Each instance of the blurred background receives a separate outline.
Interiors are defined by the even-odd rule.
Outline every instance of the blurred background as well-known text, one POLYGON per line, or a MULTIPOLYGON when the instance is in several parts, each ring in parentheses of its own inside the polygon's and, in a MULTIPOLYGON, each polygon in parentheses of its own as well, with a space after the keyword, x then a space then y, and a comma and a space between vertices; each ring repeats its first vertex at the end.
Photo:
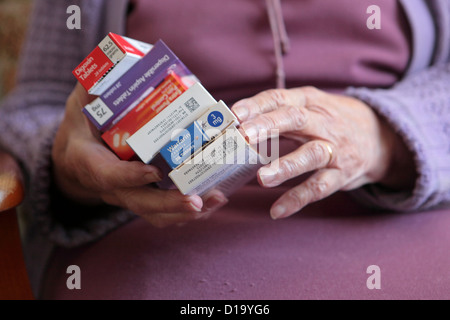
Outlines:
POLYGON ((16 70, 20 52, 26 31, 29 13, 31 8, 32 0, 0 0, 0 100, 14 87, 16 70))

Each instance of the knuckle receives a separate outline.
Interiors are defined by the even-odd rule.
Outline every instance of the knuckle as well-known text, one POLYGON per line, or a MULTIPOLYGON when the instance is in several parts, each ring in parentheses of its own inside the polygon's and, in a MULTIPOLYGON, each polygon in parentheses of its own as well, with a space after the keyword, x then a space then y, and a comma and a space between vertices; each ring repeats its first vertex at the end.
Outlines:
POLYGON ((93 182, 93 184, 97 186, 100 190, 108 190, 112 189, 112 186, 109 180, 110 174, 110 170, 106 166, 102 166, 95 170, 91 170, 91 175, 93 182))
POLYGON ((322 92, 317 88, 313 86, 305 86, 307 87, 302 87, 301 90, 303 92, 305 99, 306 104, 312 104, 316 102, 320 96, 320 95, 322 92))
POLYGON ((348 152, 341 152, 340 157, 334 156, 334 162, 336 167, 342 169, 343 173, 347 175, 347 176, 351 176, 362 171, 366 171, 370 164, 370 159, 363 159, 359 153, 350 151, 348 152), (352 171, 347 169, 352 168, 352 171))
POLYGON ((299 171, 299 164, 302 163, 293 159, 284 159, 280 161, 279 166, 279 177, 285 180, 288 179, 292 178, 297 176, 299 171))
POLYGON ((303 91, 305 95, 309 95, 312 96, 317 95, 320 91, 317 87, 311 86, 304 86, 306 87, 302 87, 302 91, 303 91))
POLYGON ((329 152, 327 148, 323 143, 317 141, 313 141, 311 145, 311 158, 317 163, 328 163, 330 156, 329 152))
POLYGON ((120 202, 124 208, 129 210, 134 213, 143 217, 149 218, 150 217, 156 217, 160 211, 155 205, 143 200, 139 199, 137 193, 135 193, 134 189, 121 189, 118 198, 120 198, 120 202))
POLYGON ((119 201, 121 204, 121 206, 137 214, 141 214, 145 212, 145 211, 141 203, 137 201, 133 201, 134 197, 133 196, 133 191, 130 189, 124 189, 119 191, 115 196, 116 199, 120 199, 119 201))
POLYGON ((261 116, 260 114, 259 120, 261 123, 260 127, 261 129, 270 130, 277 128, 278 126, 276 119, 266 114, 262 114, 261 116))
POLYGON ((308 186, 310 190, 312 197, 311 196, 311 201, 315 201, 319 200, 323 198, 324 194, 326 194, 330 187, 329 183, 327 181, 321 180, 313 180, 308 183, 308 186))
POLYGON ((299 108, 295 108, 295 112, 291 112, 290 114, 291 120, 294 126, 294 128, 299 129, 303 127, 304 127, 307 122, 307 119, 305 111, 299 108))
POLYGON ((176 193, 168 191, 163 191, 162 201, 160 203, 160 211, 165 213, 184 212, 189 212, 190 208, 189 201, 185 199, 181 198, 178 197, 176 193))
POLYGON ((173 204, 178 203, 172 199, 171 198, 170 193, 164 193, 164 195, 161 202, 160 201, 161 208, 160 208, 162 212, 167 213, 169 213, 174 210, 172 210, 173 204))
POLYGON ((74 159, 70 157, 66 157, 66 161, 63 162, 62 165, 63 170, 68 173, 69 176, 79 182, 81 186, 87 189, 96 190, 103 190, 99 186, 100 175, 97 170, 94 170, 88 163, 85 165, 79 163, 74 159))
POLYGON ((288 90, 284 89, 273 89, 266 91, 267 97, 275 106, 286 106, 288 101, 287 94, 288 94, 288 90))
POLYGON ((303 193, 296 189, 291 189, 293 190, 288 191, 287 196, 291 201, 293 206, 297 209, 303 208, 305 205, 305 201, 303 193))

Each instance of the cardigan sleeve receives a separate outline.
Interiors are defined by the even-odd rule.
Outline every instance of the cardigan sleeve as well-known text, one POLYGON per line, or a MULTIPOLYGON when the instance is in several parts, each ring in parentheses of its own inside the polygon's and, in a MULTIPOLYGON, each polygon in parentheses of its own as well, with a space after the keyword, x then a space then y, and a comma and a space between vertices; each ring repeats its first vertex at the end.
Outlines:
POLYGON ((58 244, 66 246, 76 246, 97 238, 129 219, 132 215, 121 210, 105 206, 97 207, 83 207, 64 198, 53 184, 51 176, 51 153, 54 137, 64 115, 65 103, 76 83, 72 71, 93 47, 103 35, 99 30, 101 25, 103 1, 75 0, 70 4, 80 6, 82 14, 81 19, 81 30, 69 30, 65 24, 69 16, 67 12, 67 2, 58 0, 35 0, 26 40, 22 52, 16 88, 5 100, 0 107, 0 126, 2 130, 0 137, 0 147, 15 156, 22 165, 26 178, 26 196, 27 208, 31 208, 27 219, 38 226, 47 237, 58 244))
POLYGON ((395 130, 403 139, 410 151, 414 154, 416 167, 418 174, 414 190, 410 192, 400 192, 394 193, 375 185, 368 185, 354 192, 355 196, 362 200, 379 207, 392 210, 407 211, 429 209, 450 201, 450 92, 449 88, 450 80, 450 63, 443 63, 405 79, 392 88, 384 90, 373 90, 366 88, 349 88, 347 93, 364 101, 388 121, 395 130))

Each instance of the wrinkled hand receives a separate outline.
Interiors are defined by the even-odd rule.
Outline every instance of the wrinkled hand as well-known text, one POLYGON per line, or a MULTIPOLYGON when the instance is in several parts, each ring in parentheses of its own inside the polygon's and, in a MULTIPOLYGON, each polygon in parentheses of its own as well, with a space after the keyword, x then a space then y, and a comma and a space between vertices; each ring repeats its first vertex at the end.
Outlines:
POLYGON ((222 193, 214 191, 202 198, 198 196, 185 196, 176 190, 159 190, 149 185, 162 179, 160 170, 153 166, 137 161, 121 161, 103 144, 97 131, 89 122, 81 111, 84 106, 92 100, 81 85, 77 85, 67 101, 65 116, 58 130, 52 150, 53 172, 55 181, 63 193, 70 198, 85 204, 99 204, 104 203, 128 209, 144 218, 155 226, 162 227, 172 224, 182 223, 203 218, 228 202, 222 193))
POLYGON ((299 142, 300 147, 293 152, 280 158, 278 162, 261 168, 258 173, 259 184, 269 188, 279 186, 284 182, 307 173, 312 173, 306 180, 283 195, 272 207, 271 216, 275 219, 288 217, 311 203, 323 199, 340 190, 348 191, 370 183, 379 183, 391 188, 405 188, 414 183, 414 166, 411 156, 402 141, 382 119, 378 117, 370 107, 355 98, 326 93, 310 86, 287 90, 270 90, 259 94, 251 98, 242 100, 235 104, 232 109, 242 124, 242 129, 252 144, 257 143, 272 135, 273 130, 279 130, 279 134, 299 142))

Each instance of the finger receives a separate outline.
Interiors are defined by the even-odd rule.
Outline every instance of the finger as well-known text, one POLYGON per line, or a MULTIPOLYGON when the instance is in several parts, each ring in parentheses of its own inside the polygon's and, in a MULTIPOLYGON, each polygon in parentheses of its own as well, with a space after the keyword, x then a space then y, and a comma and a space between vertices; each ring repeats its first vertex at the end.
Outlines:
POLYGON ((110 193, 106 193, 102 195, 103 200, 109 204, 121 207, 130 210, 136 214, 145 218, 148 218, 155 214, 168 213, 201 213, 204 205, 202 199, 198 196, 187 196, 183 195, 177 190, 162 190, 150 187, 139 187, 137 188, 118 189, 110 193))
POLYGON ((85 105, 92 102, 93 101, 99 97, 94 95, 89 94, 83 86, 78 82, 77 83, 73 92, 76 97, 78 98, 79 104, 81 106, 84 108, 85 105))
POLYGON ((259 183, 264 187, 270 188, 278 186, 286 181, 306 173, 325 168, 326 167, 332 165, 334 160, 332 156, 330 144, 321 140, 313 140, 303 145, 298 149, 267 166, 260 168, 258 174, 259 183))
POLYGON ((204 212, 208 212, 210 213, 218 210, 229 202, 226 196, 220 191, 216 189, 213 189, 213 190, 207 193, 203 198, 204 205, 203 210, 204 212))
POLYGON ((313 131, 309 128, 308 121, 308 112, 306 108, 288 107, 282 107, 273 111, 259 115, 252 119, 241 124, 241 128, 251 144, 255 144, 266 140, 270 138, 284 133, 288 133, 294 131, 298 131, 302 132, 306 135, 308 135, 313 131))
POLYGON ((244 99, 236 103, 231 109, 241 122, 243 122, 254 118, 259 115, 275 110, 281 107, 286 107, 293 106, 300 107, 305 105, 306 97, 300 89, 274 89, 262 92, 250 98, 244 99))
POLYGON ((64 115, 66 124, 72 129, 83 129, 78 131, 78 135, 81 135, 88 139, 95 137, 99 141, 101 142, 100 133, 95 126, 80 110, 84 108, 87 104, 93 101, 95 97, 89 95, 81 84, 77 83, 77 84, 68 99, 67 99, 65 115, 64 115), (90 130, 86 130, 87 127, 90 130))
POLYGON ((279 219, 288 217, 297 212, 309 204, 323 199, 329 196, 339 190, 342 184, 341 181, 341 174, 339 170, 335 169, 324 169, 314 174, 301 184, 282 195, 274 204, 271 209, 271 217, 274 219, 279 219))
POLYGON ((201 212, 185 213, 161 213, 146 215, 145 219, 153 225, 157 227, 163 228, 172 225, 177 225, 182 226, 187 223, 192 221, 209 218, 213 213, 228 203, 228 200, 223 193, 217 190, 211 190, 207 195, 203 196, 203 202, 204 204, 201 212))
POLYGON ((151 165, 147 165, 139 161, 120 161, 114 154, 99 143, 91 143, 78 147, 83 149, 76 153, 70 154, 86 155, 83 157, 75 157, 68 160, 68 166, 67 170, 73 170, 78 180, 87 188, 93 190, 105 191, 124 188, 137 187, 161 181, 163 177, 161 171, 156 167, 151 165))
POLYGON ((144 163, 137 161, 130 162, 117 160, 110 164, 101 166, 96 176, 96 182, 102 190, 116 189, 121 188, 140 187, 152 183, 160 182, 163 178, 162 174, 159 169, 151 165, 145 165, 144 163))
POLYGON ((88 94, 88 93, 84 87, 78 82, 74 88, 68 98, 67 103, 69 106, 74 107, 79 111, 79 109, 83 109, 87 104, 93 101, 97 97, 88 94))

